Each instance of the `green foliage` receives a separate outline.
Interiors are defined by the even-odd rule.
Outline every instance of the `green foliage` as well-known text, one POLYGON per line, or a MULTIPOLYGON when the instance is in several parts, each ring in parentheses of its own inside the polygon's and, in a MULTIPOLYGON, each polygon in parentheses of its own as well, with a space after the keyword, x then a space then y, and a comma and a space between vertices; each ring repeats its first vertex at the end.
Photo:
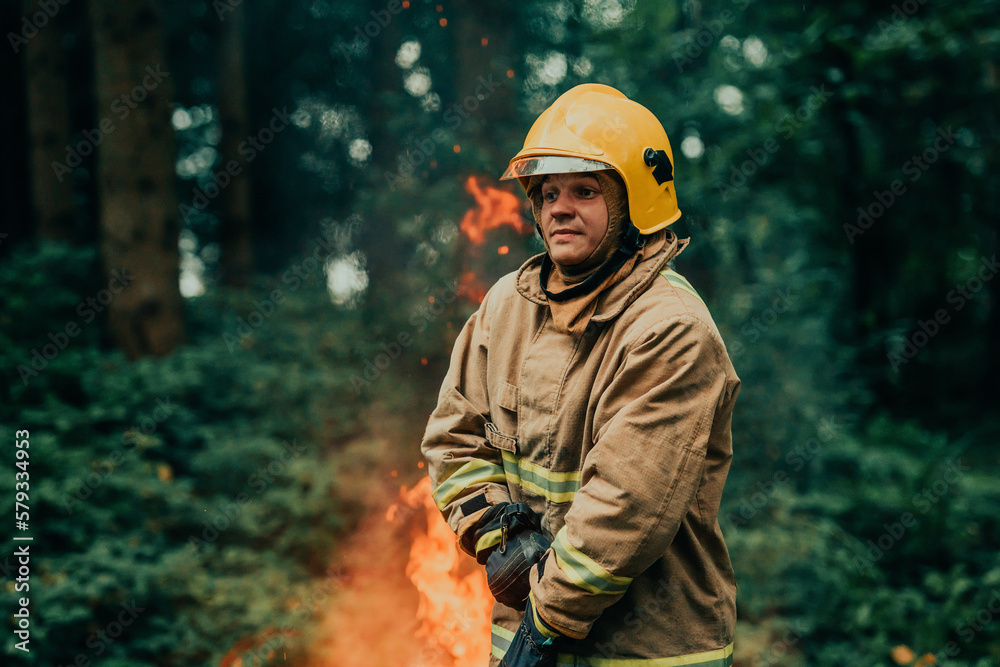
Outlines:
MULTIPOLYGON (((210 247, 221 238, 217 200, 190 225, 208 267, 208 294, 188 301, 188 344, 171 357, 130 363, 108 348, 101 313, 89 322, 87 299, 105 287, 95 251, 46 246, 5 255, 0 265, 0 366, 10 373, 0 388, 0 432, 31 430, 33 664, 67 664, 79 651, 108 665, 215 665, 231 646, 288 623, 303 636, 318 607, 297 605, 321 579, 327 560, 363 508, 337 484, 347 464, 337 447, 386 426, 365 421, 359 406, 378 405, 404 423, 389 456, 408 465, 448 362, 450 345, 475 303, 454 296, 457 277, 472 271, 485 288, 540 249, 534 238, 503 227, 474 247, 456 229, 473 200, 463 187, 469 174, 491 186, 538 113, 566 89, 583 81, 612 84, 656 113, 671 137, 682 218, 673 229, 693 242, 675 264, 711 307, 743 383, 734 420, 735 453, 721 514, 740 585, 737 665, 887 665, 896 645, 959 667, 1000 663, 1000 626, 989 606, 1000 586, 996 437, 998 284, 993 278, 959 310, 946 297, 996 251, 998 199, 996 3, 768 3, 740 0, 705 3, 538 1, 523 3, 413 3, 376 30, 361 33, 385 2, 248 3, 248 115, 255 130, 285 104, 297 119, 252 164, 257 268, 269 272, 243 293, 214 290, 210 247), (349 307, 332 308, 318 272, 293 291, 279 276, 288 263, 302 262, 306 238, 334 216, 350 231, 339 255, 357 253, 371 283, 349 307), (941 307, 952 321, 898 369, 888 360, 941 307), (146 609, 100 657, 87 643, 133 601, 146 609), (849 226, 897 178, 908 188, 859 236, 849 226), (903 171, 943 128, 954 127, 956 140, 926 171, 903 171), (481 75, 502 84, 457 123, 447 113, 472 94, 481 75), (73 322, 81 329, 51 361, 44 348, 73 322), (259 326, 247 324, 275 288, 285 293, 259 326), (407 41, 420 42, 421 58, 405 68, 394 60, 407 41), (286 444, 303 449, 266 482, 266 467, 290 454, 286 444), (428 92, 415 95, 404 86, 414 73, 430 79, 428 92), (372 148, 365 160, 351 154, 356 141, 372 148)), ((167 15, 178 106, 216 105, 215 39, 220 25, 211 4, 185 2, 167 15)), ((218 119, 176 132, 180 160, 196 156, 203 168, 181 188, 208 183, 218 119)), ((291 656, 303 649, 294 635, 282 639, 291 656)), ((16 596, 8 581, 0 602, 8 610, 16 596)), ((3 654, 23 660, 7 633, 3 654)), ((0 491, 9 498, 11 477, 3 476, 0 491)))
MULTIPOLYGON (((803 450, 809 456, 791 457, 773 486, 754 488, 741 498, 729 494, 724 512, 733 518, 725 532, 740 585, 740 618, 752 627, 769 625, 774 617, 788 619, 794 629, 789 650, 810 665, 885 664, 893 647, 904 644, 918 655, 935 654, 940 662, 951 665, 977 665, 977 660, 995 658, 1000 633, 987 606, 994 595, 1000 601, 1000 541, 994 509, 1000 494, 967 442, 951 442, 911 424, 879 417, 859 436, 845 430, 803 450), (739 512, 744 500, 755 510, 739 512)), ((788 638, 781 633, 746 644, 744 657, 773 660, 788 638)))
MULTIPOLYGON (((85 326, 74 308, 88 296, 76 276, 87 274, 94 254, 44 245, 36 252, 17 252, 0 266, 0 293, 13 295, 2 303, 2 366, 13 370, 70 320, 80 322, 83 331, 25 385, 15 373, 5 385, 0 421, 8 443, 16 428, 30 431, 30 495, 32 650, 27 664, 70 664, 78 653, 99 664, 147 665, 214 664, 239 640, 285 625, 301 633, 311 616, 292 615, 292 601, 306 596, 334 551, 337 537, 358 517, 360 504, 338 492, 339 461, 331 445, 360 429, 348 370, 372 350, 349 313, 332 310, 325 293, 314 288, 290 294, 264 324, 233 347, 225 340, 252 306, 244 295, 213 294, 190 302, 190 343, 169 358, 126 362, 119 353, 99 347, 99 319, 85 326), (103 634, 122 612, 124 604, 144 609, 115 640, 103 634), (23 283, 39 283, 29 293, 23 283)), ((12 446, 4 454, 7 465, 0 487, 5 498, 13 497, 12 446)), ((2 651, 12 660, 24 660, 8 631, 2 651)), ((11 583, 2 592, 2 607, 12 610, 17 596, 11 583)))

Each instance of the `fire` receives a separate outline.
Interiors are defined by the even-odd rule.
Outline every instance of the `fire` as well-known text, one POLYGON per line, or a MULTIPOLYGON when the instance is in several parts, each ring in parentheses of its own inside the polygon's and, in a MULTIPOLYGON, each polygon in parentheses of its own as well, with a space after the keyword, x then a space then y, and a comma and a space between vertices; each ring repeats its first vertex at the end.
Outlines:
POLYGON ((424 641, 428 650, 439 651, 451 661, 441 663, 443 667, 480 667, 486 663, 490 650, 490 612, 493 600, 482 571, 475 562, 458 549, 455 535, 441 517, 430 493, 430 478, 426 477, 408 493, 421 499, 427 517, 428 531, 414 538, 406 573, 421 595, 417 615, 420 625, 415 635, 424 641))
POLYGON ((340 564, 350 574, 348 583, 330 603, 329 614, 321 626, 319 643, 314 646, 309 667, 486 667, 490 652, 490 612, 493 602, 481 566, 458 549, 456 537, 441 516, 430 494, 430 479, 426 477, 412 488, 401 487, 398 502, 368 517, 343 551, 340 564))
MULTIPOLYGON (((531 229, 522 219, 521 210, 522 204, 519 197, 508 191, 488 186, 482 187, 474 176, 469 176, 464 187, 475 199, 477 206, 466 212, 460 223, 460 228, 472 244, 468 256, 475 260, 481 257, 482 245, 486 238, 486 231, 506 225, 513 227, 518 233, 531 233, 531 229)), ((459 278, 459 292, 474 303, 481 303, 486 295, 487 288, 473 270, 469 270, 468 263, 459 278)), ((509 245, 502 245, 497 248, 498 255, 507 255, 510 251, 509 245)))
POLYGON ((523 233, 526 229, 521 217, 519 198, 513 193, 488 186, 483 189, 473 175, 466 180, 466 189, 476 200, 477 208, 468 211, 461 221, 460 228, 474 244, 478 245, 484 242, 486 231, 506 224, 523 233))
POLYGON ((472 302, 480 303, 484 300, 487 289, 472 271, 465 271, 460 276, 459 281, 458 292, 464 295, 472 302))

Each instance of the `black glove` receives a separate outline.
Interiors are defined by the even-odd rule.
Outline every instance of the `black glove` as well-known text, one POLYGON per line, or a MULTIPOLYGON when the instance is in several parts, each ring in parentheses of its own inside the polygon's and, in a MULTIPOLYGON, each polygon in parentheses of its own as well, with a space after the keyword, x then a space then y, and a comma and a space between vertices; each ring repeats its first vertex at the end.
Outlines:
POLYGON ((529 597, 522 621, 498 667, 555 667, 557 663, 558 645, 562 636, 545 623, 536 612, 529 597))
POLYGON ((502 503, 489 508, 481 518, 477 527, 472 533, 477 561, 486 565, 488 585, 496 600, 502 604, 519 609, 526 601, 530 588, 528 577, 532 566, 540 560, 552 543, 542 534, 539 517, 525 503, 502 503))
POLYGON ((515 608, 521 607, 528 598, 530 590, 529 574, 532 566, 539 562, 551 545, 551 541, 539 532, 519 532, 513 538, 509 538, 490 554, 486 562, 487 582, 496 600, 502 604, 515 608))

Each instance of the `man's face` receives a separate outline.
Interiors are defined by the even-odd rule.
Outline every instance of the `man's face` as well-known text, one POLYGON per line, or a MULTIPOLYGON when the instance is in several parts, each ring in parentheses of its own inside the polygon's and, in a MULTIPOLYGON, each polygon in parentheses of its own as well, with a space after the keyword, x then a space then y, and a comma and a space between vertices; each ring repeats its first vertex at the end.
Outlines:
POLYGON ((541 226, 552 261, 557 264, 569 266, 582 262, 596 249, 605 236, 608 226, 608 210, 597 179, 589 172, 548 175, 542 184, 540 190, 542 200, 541 215, 541 226))

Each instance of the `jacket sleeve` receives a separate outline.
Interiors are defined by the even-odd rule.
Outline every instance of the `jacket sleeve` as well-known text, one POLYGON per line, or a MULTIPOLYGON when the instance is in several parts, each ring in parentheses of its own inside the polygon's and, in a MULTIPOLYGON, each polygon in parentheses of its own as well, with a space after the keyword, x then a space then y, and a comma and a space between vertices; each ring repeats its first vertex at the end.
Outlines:
POLYGON ((532 577, 532 590, 540 616, 558 631, 577 639, 584 638, 605 609, 621 598, 633 580, 665 554, 697 493, 704 473, 709 437, 717 411, 731 389, 725 372, 729 366, 720 342, 710 327, 692 316, 682 315, 657 324, 641 333, 627 349, 612 382, 598 400, 594 417, 595 444, 584 460, 580 489, 546 558, 532 577))
POLYGON ((499 451, 486 445, 485 426, 489 416, 489 400, 487 380, 487 357, 489 338, 489 307, 491 294, 488 293, 477 312, 469 318, 456 340, 452 351, 449 369, 440 389, 437 405, 429 418, 421 445, 421 451, 427 461, 433 489, 433 497, 448 524, 457 535, 462 549, 474 556, 474 545, 463 539, 467 531, 474 526, 484 511, 491 505, 510 501, 499 451))

